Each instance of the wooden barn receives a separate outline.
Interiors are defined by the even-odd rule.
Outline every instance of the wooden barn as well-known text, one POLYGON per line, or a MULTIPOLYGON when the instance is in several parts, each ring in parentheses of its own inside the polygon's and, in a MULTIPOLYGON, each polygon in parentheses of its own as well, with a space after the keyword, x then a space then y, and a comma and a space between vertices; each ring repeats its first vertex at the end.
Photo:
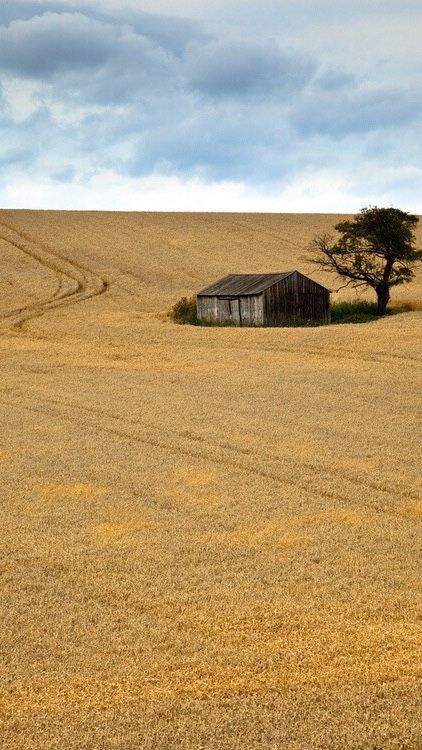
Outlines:
POLYGON ((197 314, 199 319, 219 323, 230 323, 241 326, 278 326, 298 322, 330 322, 330 294, 329 290, 297 271, 286 272, 262 274, 231 274, 217 281, 197 294, 197 314))

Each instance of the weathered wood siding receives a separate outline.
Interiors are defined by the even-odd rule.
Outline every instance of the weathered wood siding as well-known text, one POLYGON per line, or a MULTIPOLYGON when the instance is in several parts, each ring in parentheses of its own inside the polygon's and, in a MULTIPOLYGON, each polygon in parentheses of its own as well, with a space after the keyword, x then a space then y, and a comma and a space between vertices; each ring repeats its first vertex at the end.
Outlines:
POLYGON ((197 315, 199 320, 207 320, 216 322, 218 319, 218 312, 217 303, 218 301, 216 297, 208 296, 210 297, 197 297, 197 315))
POLYGON ((257 295, 242 297, 240 298, 241 312, 241 325, 248 326, 261 326, 264 322, 264 316, 263 295, 257 295))
POLYGON ((246 326, 261 326, 264 322, 263 294, 259 295, 255 295, 235 297, 215 297, 199 296, 197 299, 197 315, 200 320, 207 320, 212 322, 225 323, 231 323, 235 325, 246 326))
POLYGON ((281 325, 291 322, 305 321, 330 322, 330 312, 329 291, 296 271, 286 278, 273 285, 263 292, 264 300, 264 325, 281 325))
POLYGON ((197 311, 199 319, 219 323, 229 323, 242 326, 278 326, 301 321, 330 322, 330 295, 328 290, 300 273, 295 271, 274 283, 262 292, 256 294, 218 295, 201 295, 197 297, 197 311))

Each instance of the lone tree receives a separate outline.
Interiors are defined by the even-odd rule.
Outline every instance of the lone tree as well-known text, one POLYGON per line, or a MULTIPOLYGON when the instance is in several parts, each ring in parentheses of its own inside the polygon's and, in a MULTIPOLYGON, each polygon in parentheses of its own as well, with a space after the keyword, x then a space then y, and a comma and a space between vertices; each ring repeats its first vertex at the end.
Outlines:
POLYGON ((405 212, 396 208, 381 208, 373 206, 362 208, 353 220, 340 221, 335 227, 340 236, 335 242, 332 237, 326 234, 316 237, 311 244, 312 255, 306 259, 324 270, 335 273, 348 280, 341 288, 348 286, 355 288, 362 286, 373 287, 377 296, 377 311, 380 316, 385 315, 392 287, 411 281, 415 275, 412 268, 422 256, 422 251, 415 248, 415 228, 419 220, 417 216, 405 212))

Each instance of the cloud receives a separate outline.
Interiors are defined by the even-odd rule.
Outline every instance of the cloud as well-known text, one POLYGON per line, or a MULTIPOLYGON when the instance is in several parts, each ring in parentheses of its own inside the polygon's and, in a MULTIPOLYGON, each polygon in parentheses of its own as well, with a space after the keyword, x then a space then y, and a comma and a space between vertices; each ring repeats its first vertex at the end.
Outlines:
POLYGON ((66 0, 20 0, 8 2, 3 1, 0 7, 0 26, 6 26, 15 21, 30 21, 35 17, 50 14, 65 16, 78 14, 93 20, 118 27, 130 27, 134 33, 147 37, 153 42, 177 55, 181 55, 189 43, 196 40, 206 41, 210 36, 204 33, 198 24, 186 18, 144 12, 134 5, 129 8, 120 2, 109 6, 104 2, 66 2, 66 0))
POLYGON ((189 47, 186 62, 186 74, 191 87, 210 95, 234 96, 238 98, 251 93, 263 96, 274 90, 289 92, 302 88, 316 70, 316 63, 306 56, 284 51, 272 40, 263 43, 224 39, 201 45, 196 43, 189 47))
POLYGON ((341 69, 336 69, 331 67, 325 70, 320 70, 314 81, 314 85, 322 90, 335 92, 341 89, 352 89, 356 88, 357 84, 356 76, 349 72, 347 72, 341 69))
POLYGON ((56 84, 54 95, 58 100, 65 95, 72 107, 84 101, 90 106, 94 103, 113 105, 138 98, 141 92, 167 91, 176 85, 175 81, 181 74, 181 65, 173 49, 186 45, 192 38, 192 30, 189 24, 176 24, 177 39, 173 37, 168 48, 159 44, 156 38, 158 19, 153 24, 148 14, 137 15, 136 20, 152 37, 139 33, 130 25, 117 22, 112 23, 79 13, 58 12, 48 12, 28 19, 12 21, 7 27, 0 27, 0 70, 15 75, 56 84), (183 30, 188 34, 183 42, 183 30))
MULTIPOLYGON (((341 49, 341 37, 331 38, 320 20, 327 17, 329 3, 317 0, 312 24, 306 14, 307 3, 270 0, 265 7, 249 0, 237 24, 229 23, 235 0, 218 5, 221 24, 201 24, 188 18, 159 15, 158 11, 175 7, 157 0, 157 12, 144 12, 134 0, 18 0, 0 5, 0 136, 1 182, 7 185, 37 185, 47 200, 52 200, 55 184, 63 199, 88 202, 88 195, 113 203, 113 179, 130 203, 135 200, 137 186, 155 200, 161 190, 168 206, 219 205, 216 197, 219 184, 229 206, 276 206, 274 195, 282 196, 287 207, 302 203, 318 211, 324 194, 330 201, 339 195, 336 206, 347 206, 360 189, 353 176, 358 173, 374 187, 367 200, 383 195, 411 195, 409 179, 418 186, 422 147, 419 137, 421 110, 420 84, 411 76, 390 75, 391 67, 379 65, 378 52, 366 49, 367 59, 374 63, 366 68, 332 49, 341 49), (186 195, 186 204, 170 197, 172 188, 186 195), (369 181, 366 165, 381 179, 369 181)), ((329 34, 346 15, 351 23, 341 31, 350 51, 354 28, 347 4, 342 0, 331 16, 329 34)), ((4 201, 12 201, 12 192, 3 189, 4 201)), ((364 3, 359 1, 360 23, 365 13, 364 3)), ((201 16, 201 3, 195 2, 195 14, 201 16)), ((382 17, 383 35, 389 21, 382 17)), ((400 13, 390 2, 389 13, 400 13)), ((145 197, 145 206, 157 205, 145 197)))
POLYGON ((84 181, 75 178, 70 184, 62 179, 66 175, 58 173, 55 178, 15 176, 4 185, 0 177, 0 203, 14 208, 55 209, 87 209, 149 211, 171 210, 176 211, 316 212, 324 213, 328 210, 355 214, 363 205, 378 204, 390 205, 397 202, 396 182, 401 183, 401 196, 407 210, 418 213, 421 209, 417 197, 422 191, 422 170, 403 168, 395 170, 385 169, 380 165, 371 163, 349 175, 338 169, 304 169, 287 183, 279 182, 267 190, 249 185, 245 182, 228 180, 210 181, 195 177, 185 178, 178 176, 149 175, 141 178, 132 178, 111 170, 104 170, 84 181))
POLYGON ((147 13, 139 11, 114 11, 110 14, 103 8, 101 15, 104 19, 113 19, 131 27, 135 33, 145 36, 158 46, 177 56, 182 57, 189 44, 195 41, 204 43, 210 39, 210 35, 205 33, 198 24, 183 18, 172 16, 165 16, 152 13, 147 13))
POLYGON ((79 13, 48 13, 28 19, 12 21, 9 26, 0 28, 0 68, 31 77, 48 77, 53 73, 71 69, 98 66, 104 63, 117 46, 118 39, 115 27, 89 18, 79 13))
POLYGON ((10 22, 18 20, 27 20, 48 11, 61 13, 67 8, 66 4, 57 0, 57 2, 47 0, 41 3, 36 0, 3 0, 0 6, 0 26, 7 26, 10 22))
POLYGON ((2 169, 12 166, 21 165, 27 165, 31 158, 32 154, 30 149, 11 148, 7 148, 4 150, 0 150, 0 165, 2 169))
POLYGON ((310 91, 292 114, 292 122, 303 135, 319 133, 337 138, 357 134, 367 134, 393 127, 408 126, 422 115, 422 100, 420 95, 416 96, 414 91, 399 90, 387 87, 343 89, 334 93, 329 89, 325 91, 310 91))
MULTIPOLYGON (((57 137, 52 126, 51 116, 48 110, 44 108, 39 108, 22 122, 12 122, 6 110, 0 120, 0 158, 4 164, 13 167, 13 173, 17 167, 27 174, 31 172, 32 168, 39 169, 39 160, 43 161, 43 154, 46 142, 46 135, 48 135, 50 153, 54 150, 57 137)), ((7 178, 7 169, 1 175, 3 179, 7 178)))

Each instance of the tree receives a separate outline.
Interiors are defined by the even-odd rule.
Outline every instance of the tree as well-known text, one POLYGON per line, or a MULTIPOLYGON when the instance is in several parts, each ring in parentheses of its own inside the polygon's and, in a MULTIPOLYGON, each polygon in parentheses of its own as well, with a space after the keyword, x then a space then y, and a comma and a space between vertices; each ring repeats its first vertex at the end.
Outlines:
POLYGON ((422 251, 415 248, 415 228, 419 220, 417 216, 405 212, 396 208, 381 208, 373 206, 362 208, 353 220, 340 221, 335 227, 340 236, 335 242, 332 237, 326 234, 316 237, 311 244, 312 255, 306 259, 326 271, 334 273, 348 280, 341 288, 348 286, 355 288, 362 286, 373 287, 377 296, 377 311, 379 315, 385 315, 391 288, 411 281, 415 275, 412 269, 422 257, 422 251))

